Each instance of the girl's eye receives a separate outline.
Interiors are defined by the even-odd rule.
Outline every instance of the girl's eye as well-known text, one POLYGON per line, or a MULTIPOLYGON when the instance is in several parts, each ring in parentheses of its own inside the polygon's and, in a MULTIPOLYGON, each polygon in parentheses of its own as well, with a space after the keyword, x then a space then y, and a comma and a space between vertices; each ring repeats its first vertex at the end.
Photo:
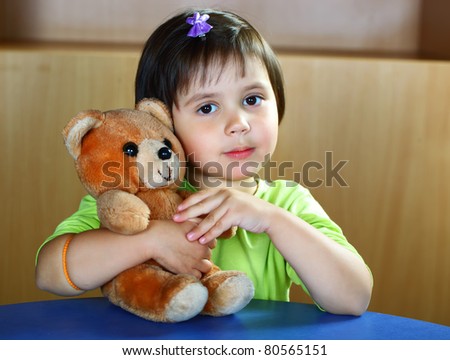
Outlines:
POLYGON ((259 105, 261 103, 262 99, 260 96, 248 96, 250 97, 246 97, 243 102, 245 106, 252 106, 259 105))
POLYGON ((201 106, 198 111, 199 113, 204 114, 209 114, 214 112, 217 111, 218 107, 215 105, 211 104, 207 104, 202 106, 201 106))

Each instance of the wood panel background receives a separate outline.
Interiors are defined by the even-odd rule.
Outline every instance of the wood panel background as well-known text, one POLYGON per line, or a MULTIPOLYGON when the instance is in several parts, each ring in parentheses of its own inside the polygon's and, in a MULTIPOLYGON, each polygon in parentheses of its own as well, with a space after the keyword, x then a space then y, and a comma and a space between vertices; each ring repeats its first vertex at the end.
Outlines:
MULTIPOLYGON (((274 169, 266 173, 268 177, 294 178, 310 185, 312 192, 363 255, 374 274, 375 286, 370 310, 417 318, 450 325, 450 261, 450 190, 450 62, 399 60, 309 56, 280 54, 286 80, 287 108, 286 116, 281 125, 279 142, 274 159, 279 165, 283 162, 284 174, 274 169), (347 185, 339 185, 330 170, 342 161, 347 162, 338 173, 347 185), (333 155, 327 164, 326 153, 333 155)), ((61 130, 70 118, 80 110, 90 108, 104 109, 133 106, 133 81, 140 50, 38 47, 29 48, 0 47, 0 143, 2 147, 0 187, 2 203, 0 210, 0 226, 3 230, 0 243, 0 304, 56 298, 36 289, 34 282, 34 256, 38 247, 60 221, 76 209, 83 192, 73 168, 73 164, 62 143, 61 130)), ((294 290, 292 300, 303 301, 304 297, 294 290)))
POLYGON ((150 32, 165 19, 182 9, 193 6, 219 8, 235 11, 245 17, 263 33, 270 44, 278 48, 329 51, 338 51, 392 53, 407 56, 416 55, 418 50, 420 26, 421 0, 329 0, 325 1, 307 0, 226 0, 172 0, 168 1, 150 0, 76 0, 3 0, 0 4, 0 39, 18 41, 85 42, 96 43, 143 44, 150 32))
POLYGON ((450 133, 450 63, 400 60, 361 59, 284 56, 282 60, 286 76, 288 99, 286 120, 281 126, 279 146, 275 157, 278 161, 293 160, 294 166, 285 173, 288 178, 296 177, 308 162, 315 161, 323 165, 323 169, 309 174, 308 183, 317 182, 319 186, 314 186, 310 189, 328 212, 342 227, 350 240, 360 251, 373 271, 375 284, 371 309, 450 324, 450 261, 450 133), (332 179, 327 169, 338 165, 341 160, 346 162, 340 173, 347 186, 342 186, 332 179), (326 164, 326 152, 332 152, 332 164, 326 164))
POLYGON ((0 303, 26 301, 53 297, 37 290, 34 284, 34 254, 37 248, 61 220, 75 211, 84 192, 79 182, 73 165, 63 144, 61 132, 66 123, 80 110, 94 108, 105 109, 134 106, 134 75, 137 65, 138 51, 128 52, 101 50, 82 51, 63 49, 58 50, 44 49, 36 50, 18 48, 14 50, 0 49, 0 139, 5 152, 1 159, 0 191, 3 205, 0 209, 0 222, 3 230, 0 255, 0 303))

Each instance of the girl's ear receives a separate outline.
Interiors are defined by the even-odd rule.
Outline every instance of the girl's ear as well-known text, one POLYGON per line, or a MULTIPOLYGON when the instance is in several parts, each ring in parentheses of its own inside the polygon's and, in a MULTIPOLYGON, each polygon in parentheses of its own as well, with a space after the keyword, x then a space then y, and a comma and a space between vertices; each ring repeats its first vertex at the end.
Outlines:
POLYGON ((156 118, 173 132, 174 130, 173 123, 170 112, 166 105, 161 101, 155 98, 149 99, 143 99, 136 104, 136 109, 139 110, 144 111, 150 114, 156 118))
POLYGON ((78 113, 66 126, 63 130, 63 134, 64 142, 71 156, 76 160, 77 160, 81 152, 81 145, 83 137, 92 129, 96 128, 102 125, 103 113, 98 110, 91 110, 78 113))

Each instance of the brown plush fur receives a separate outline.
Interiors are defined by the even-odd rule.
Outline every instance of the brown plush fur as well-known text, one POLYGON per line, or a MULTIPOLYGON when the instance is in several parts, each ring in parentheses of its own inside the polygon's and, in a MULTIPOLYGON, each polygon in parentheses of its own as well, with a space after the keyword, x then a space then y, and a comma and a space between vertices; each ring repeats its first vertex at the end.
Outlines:
MULTIPOLYGON (((68 123, 63 132, 66 147, 74 159, 77 171, 81 181, 89 193, 97 199, 97 210, 102 226, 123 234, 134 234, 146 229, 152 219, 171 219, 182 198, 177 190, 184 173, 185 156, 180 143, 174 134, 171 117, 164 104, 154 99, 144 99, 136 105, 136 109, 122 109, 103 112, 95 110, 81 112, 68 123)), ((227 315, 238 311, 248 304, 254 293, 253 283, 244 273, 236 271, 222 271, 216 266, 199 281, 195 277, 184 274, 176 275, 167 271, 154 261, 150 261, 124 271, 102 287, 103 294, 113 303, 139 316, 153 321, 166 322, 184 321, 200 313, 215 316, 227 315)))

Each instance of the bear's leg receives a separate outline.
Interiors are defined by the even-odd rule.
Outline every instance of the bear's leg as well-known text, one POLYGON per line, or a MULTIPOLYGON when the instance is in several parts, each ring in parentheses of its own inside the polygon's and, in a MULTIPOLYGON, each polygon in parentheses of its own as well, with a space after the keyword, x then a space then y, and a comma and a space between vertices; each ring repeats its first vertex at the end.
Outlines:
POLYGON ((209 295, 208 300, 202 312, 203 315, 220 316, 227 315, 238 312, 248 304, 253 297, 254 293, 254 287, 252 281, 245 275, 247 274, 237 271, 222 271, 216 266, 214 266, 211 272, 205 275, 201 280, 203 284, 208 290, 209 295))
POLYGON ((177 322, 189 319, 201 312, 207 300, 208 294, 207 290, 195 277, 188 275, 175 275, 166 271, 156 264, 145 263, 125 271, 120 274, 110 282, 106 284, 102 287, 103 294, 113 303, 134 314, 149 320, 160 322, 177 322))

